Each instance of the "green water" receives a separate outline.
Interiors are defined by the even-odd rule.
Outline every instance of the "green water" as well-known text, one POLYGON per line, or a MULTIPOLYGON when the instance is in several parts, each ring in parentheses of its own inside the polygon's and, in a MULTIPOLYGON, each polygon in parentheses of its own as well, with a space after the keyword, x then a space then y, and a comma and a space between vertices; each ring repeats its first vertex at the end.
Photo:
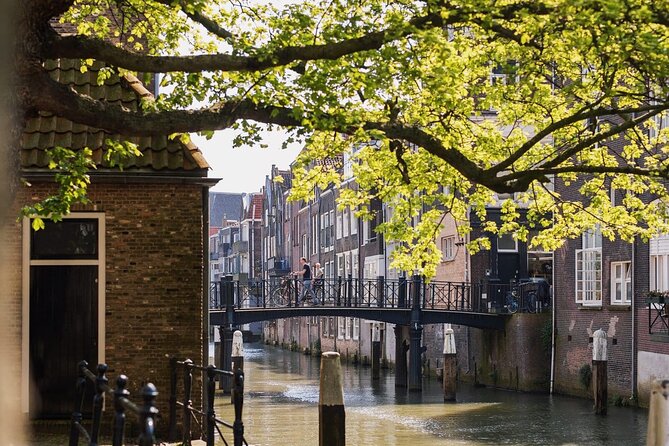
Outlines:
MULTIPOLYGON (((594 416, 591 401, 573 398, 521 393, 466 386, 459 386, 457 403, 444 403, 439 382, 425 379, 423 393, 410 393, 394 387, 394 376, 387 370, 378 381, 372 381, 370 368, 344 365, 344 387, 346 410, 346 431, 347 445, 409 445, 413 446, 470 445, 645 445, 646 414, 644 410, 610 407, 608 416, 594 416)), ((250 445, 318 445, 318 387, 319 359, 275 348, 256 345, 245 348, 245 363, 246 381, 244 411, 245 436, 250 445)), ((227 421, 233 418, 229 397, 217 399, 217 415, 227 421)))

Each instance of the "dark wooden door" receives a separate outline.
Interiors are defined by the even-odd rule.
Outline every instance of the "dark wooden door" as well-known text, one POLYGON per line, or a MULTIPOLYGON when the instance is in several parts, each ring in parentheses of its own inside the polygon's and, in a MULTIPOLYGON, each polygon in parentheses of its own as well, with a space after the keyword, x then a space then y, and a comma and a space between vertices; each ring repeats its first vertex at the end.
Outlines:
POLYGON ((91 370, 95 368, 97 361, 98 305, 98 266, 42 265, 30 267, 30 362, 32 383, 31 406, 31 415, 40 418, 62 417, 71 414, 74 402, 74 385, 77 374, 77 363, 83 359, 88 360, 91 370))
POLYGON ((498 252, 498 276, 501 283, 507 284, 511 281, 518 280, 519 276, 519 254, 515 252, 498 252))

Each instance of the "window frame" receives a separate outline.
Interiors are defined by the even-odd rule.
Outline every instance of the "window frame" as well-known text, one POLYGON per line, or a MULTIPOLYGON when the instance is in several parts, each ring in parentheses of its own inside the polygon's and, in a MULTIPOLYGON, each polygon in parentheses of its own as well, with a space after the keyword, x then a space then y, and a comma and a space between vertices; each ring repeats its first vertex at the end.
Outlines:
POLYGON ((610 293, 611 305, 630 305, 632 302, 632 276, 631 261, 616 261, 610 263, 610 280, 611 286, 610 293), (619 301, 616 297, 616 285, 620 284, 621 294, 621 298, 619 301), (615 272, 615 271, 619 266, 622 273, 622 277, 618 277, 615 272))

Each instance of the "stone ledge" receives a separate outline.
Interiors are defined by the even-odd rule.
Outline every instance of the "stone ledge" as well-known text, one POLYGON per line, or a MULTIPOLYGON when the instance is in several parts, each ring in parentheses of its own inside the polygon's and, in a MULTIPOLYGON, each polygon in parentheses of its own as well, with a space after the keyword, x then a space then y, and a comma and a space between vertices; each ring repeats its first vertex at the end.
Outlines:
POLYGON ((650 339, 651 341, 656 342, 669 343, 669 334, 662 334, 659 333, 655 334, 650 334, 650 339))

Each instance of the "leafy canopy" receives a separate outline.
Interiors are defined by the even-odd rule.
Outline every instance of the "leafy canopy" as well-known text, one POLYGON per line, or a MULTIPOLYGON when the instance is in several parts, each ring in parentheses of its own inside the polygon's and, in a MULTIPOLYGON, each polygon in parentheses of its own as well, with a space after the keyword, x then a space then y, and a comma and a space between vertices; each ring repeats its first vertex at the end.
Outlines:
MULTIPOLYGON (((400 242, 394 258, 399 267, 433 275, 440 255, 433 242, 445 212, 453 215, 463 235, 471 231, 471 214, 491 233, 510 233, 525 241, 529 229, 543 230, 531 243, 554 249, 563 241, 599 224, 605 236, 629 240, 669 231, 666 216, 667 128, 660 128, 669 105, 669 2, 665 0, 560 0, 294 1, 278 6, 248 2, 157 0, 62 0, 61 22, 76 24, 78 36, 52 37, 44 46, 43 56, 102 60, 115 69, 146 73, 161 72, 166 93, 142 113, 118 109, 44 82, 43 97, 35 99, 36 106, 81 122, 128 134, 209 132, 230 127, 244 130, 235 144, 258 143, 261 125, 280 126, 306 145, 296 167, 295 198, 308 198, 314 187, 342 181, 336 172, 314 167, 313 161, 345 153, 351 158, 359 189, 345 189, 339 202, 366 217, 372 197, 385 201, 393 216, 382 228, 388 240, 400 242), (489 207, 501 207, 501 219, 490 219, 489 207), (515 198, 499 201, 497 194, 515 193, 515 198)), ((486 247, 486 239, 472 239, 470 249, 486 247)))

